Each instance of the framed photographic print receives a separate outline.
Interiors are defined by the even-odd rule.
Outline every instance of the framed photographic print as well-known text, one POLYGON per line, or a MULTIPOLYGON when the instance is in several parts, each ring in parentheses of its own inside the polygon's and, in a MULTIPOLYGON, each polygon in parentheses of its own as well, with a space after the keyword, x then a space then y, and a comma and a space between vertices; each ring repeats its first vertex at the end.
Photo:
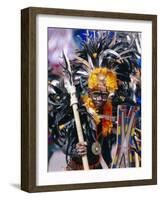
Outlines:
POLYGON ((101 188, 157 184, 157 16, 153 15, 72 10, 45 8, 30 8, 21 10, 21 69, 22 73, 21 90, 21 109, 22 113, 21 122, 21 189, 30 192, 101 188))

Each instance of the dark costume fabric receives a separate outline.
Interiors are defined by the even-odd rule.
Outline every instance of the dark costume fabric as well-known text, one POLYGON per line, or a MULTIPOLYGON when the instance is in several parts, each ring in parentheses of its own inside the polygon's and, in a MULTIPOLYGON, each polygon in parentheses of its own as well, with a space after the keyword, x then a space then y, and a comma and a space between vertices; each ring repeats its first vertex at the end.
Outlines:
MULTIPOLYGON (((94 120, 90 114, 87 111, 85 107, 82 107, 79 112, 80 112, 80 117, 83 131, 84 139, 87 143, 87 156, 89 164, 89 168, 92 169, 100 169, 102 168, 100 162, 100 155, 95 155, 92 151, 92 146, 95 142, 99 142, 101 146, 101 154, 103 158, 107 165, 109 167, 112 161, 111 154, 112 145, 115 143, 116 137, 116 135, 112 133, 108 134, 105 138, 101 133, 102 129, 101 122, 96 126, 94 120)), ((72 118, 72 110, 70 110, 67 117, 64 118, 59 121, 56 127, 53 128, 52 133, 53 131, 53 136, 52 136, 57 145, 61 147, 66 156, 67 165, 66 170, 78 170, 83 169, 82 161, 81 156, 79 156, 76 150, 76 144, 78 143, 78 139, 74 120, 72 118), (63 128, 59 128, 61 124, 63 124, 63 128)), ((54 119, 50 115, 49 119, 51 124, 54 119)))

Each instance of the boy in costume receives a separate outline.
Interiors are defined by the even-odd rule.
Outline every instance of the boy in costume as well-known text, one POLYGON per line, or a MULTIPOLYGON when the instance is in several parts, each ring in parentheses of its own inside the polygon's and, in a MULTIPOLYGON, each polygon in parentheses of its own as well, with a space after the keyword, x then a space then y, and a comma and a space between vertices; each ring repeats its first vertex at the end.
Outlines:
MULTIPOLYGON (((55 78, 49 82, 49 104, 52 108, 49 113, 49 137, 62 149, 66 156, 67 165, 66 170, 78 170, 83 169, 81 156, 87 155, 90 170, 92 169, 110 168, 112 163, 112 148, 116 141, 116 118, 117 106, 121 104, 132 105, 136 105, 131 94, 132 92, 129 87, 130 75, 132 73, 131 64, 131 59, 123 58, 114 49, 121 49, 121 55, 123 55, 124 50, 127 57, 128 57, 127 44, 125 41, 125 50, 122 45, 116 43, 117 39, 115 34, 111 41, 106 41, 106 37, 101 36, 95 40, 88 39, 84 46, 83 50, 77 52, 75 60, 69 61, 72 68, 72 74, 70 74, 70 78, 72 78, 76 89, 76 95, 78 99, 78 104, 83 134, 85 142, 80 144, 76 132, 75 120, 73 117, 73 112, 70 105, 70 96, 68 93, 66 81, 59 77, 57 77, 57 82, 55 78)), ((66 77, 68 73, 65 69, 64 77, 66 77)))

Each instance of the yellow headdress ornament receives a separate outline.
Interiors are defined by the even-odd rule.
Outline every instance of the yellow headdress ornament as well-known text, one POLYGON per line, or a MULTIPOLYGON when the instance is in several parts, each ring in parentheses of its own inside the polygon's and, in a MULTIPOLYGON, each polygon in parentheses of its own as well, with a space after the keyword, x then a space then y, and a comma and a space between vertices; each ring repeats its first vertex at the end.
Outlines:
POLYGON ((116 74, 115 72, 108 69, 104 67, 100 67, 93 69, 88 79, 88 85, 89 89, 94 90, 99 90, 102 83, 103 84, 106 86, 106 90, 110 92, 114 92, 117 88, 117 79, 116 74))

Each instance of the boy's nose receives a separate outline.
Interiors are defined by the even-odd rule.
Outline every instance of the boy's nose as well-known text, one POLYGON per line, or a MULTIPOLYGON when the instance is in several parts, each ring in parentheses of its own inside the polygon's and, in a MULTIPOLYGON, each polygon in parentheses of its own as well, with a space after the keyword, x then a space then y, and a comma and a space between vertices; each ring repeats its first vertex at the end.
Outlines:
POLYGON ((102 96, 100 94, 97 98, 97 100, 102 100, 102 96))

